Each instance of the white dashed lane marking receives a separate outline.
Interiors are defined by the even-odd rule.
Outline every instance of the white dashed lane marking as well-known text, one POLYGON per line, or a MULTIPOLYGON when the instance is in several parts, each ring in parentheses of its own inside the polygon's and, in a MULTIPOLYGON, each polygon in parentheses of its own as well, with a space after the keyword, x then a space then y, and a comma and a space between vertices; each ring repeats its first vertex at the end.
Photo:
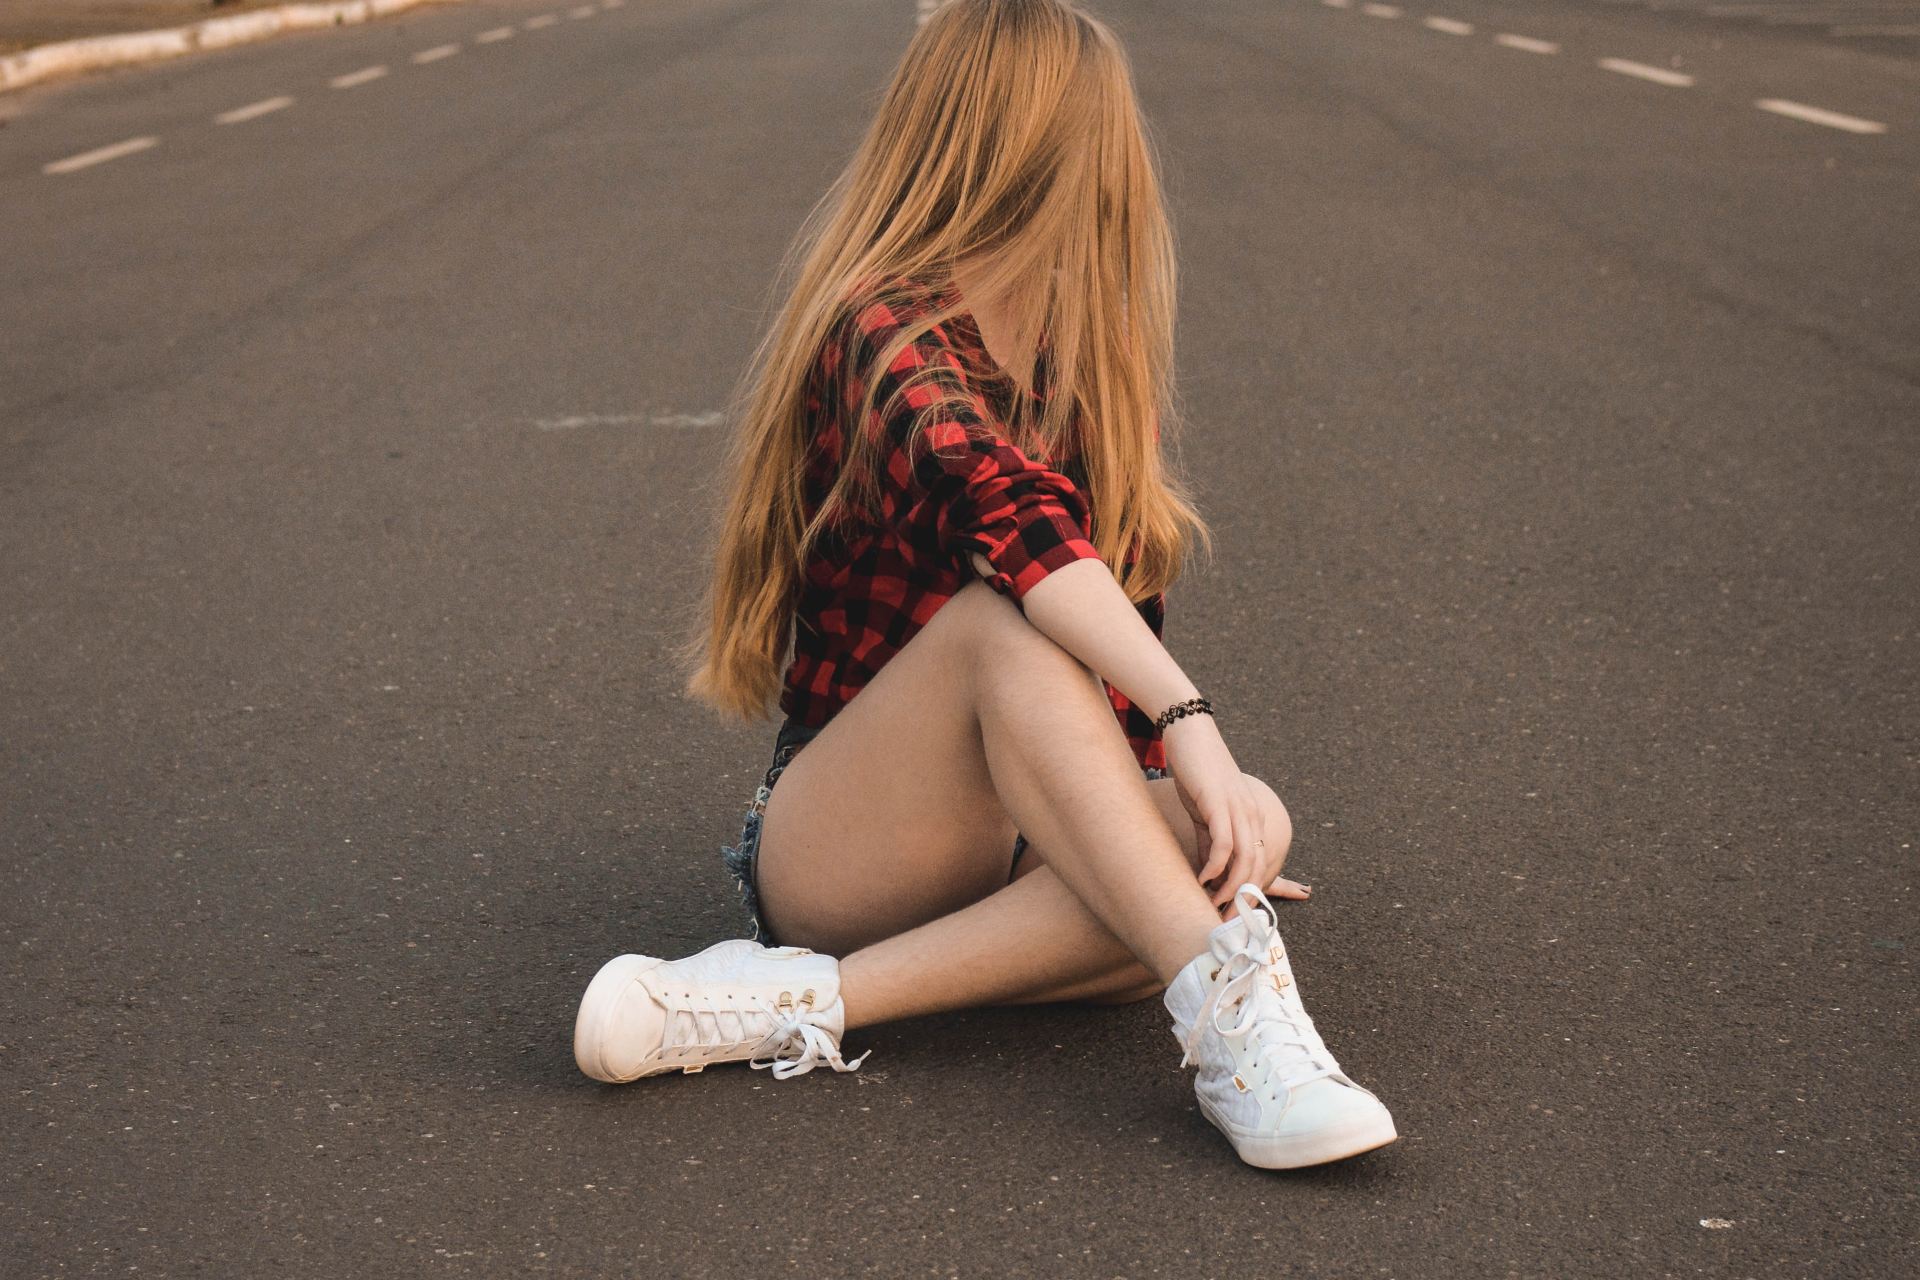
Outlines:
POLYGON ((1500 33, 1495 36, 1495 42, 1505 47, 1537 54, 1548 55, 1557 54, 1561 47, 1556 43, 1527 36, 1508 33, 1500 33))
POLYGON ((66 174, 146 150, 157 145, 159 138, 151 136, 143 136, 108 145, 44 165, 42 172, 48 174, 66 174))
MULTIPOLYGON (((51 175, 71 173, 150 149, 161 142, 158 136, 138 136, 44 164, 41 172, 51 175)), ((285 109, 295 104, 295 97, 281 94, 214 115, 214 123, 225 126, 247 122, 285 109)), ((388 65, 374 65, 333 77, 328 82, 332 89, 348 90, 388 76, 388 65)), ((577 20, 593 17, 600 12, 622 8, 627 0, 598 0, 597 4, 579 4, 567 10, 567 17, 577 20)), ((460 44, 444 44, 412 54, 411 62, 422 65, 433 63, 461 52, 460 44)), ((516 35, 513 26, 501 26, 474 35, 474 42, 485 45, 506 40, 516 35)), ((561 19, 556 12, 529 17, 522 25, 530 31, 554 26, 561 19)), ((1326 0, 1343 6, 1351 0, 1326 0)), ((933 3, 922 6, 930 11, 933 3)))
POLYGON ((1760 99, 1753 104, 1762 110, 1798 120, 1858 134, 1881 134, 1887 132, 1887 124, 1852 116, 1784 99, 1760 99))
POLYGON ((1608 57, 1597 60, 1597 65, 1609 71, 1672 87, 1692 87, 1696 79, 1691 75, 1656 66, 1624 59, 1608 57))
MULTIPOLYGON (((1888 124, 1786 99, 1770 98, 1754 100, 1755 108, 1795 120, 1862 135, 1878 135, 1888 132, 1888 124)), ((1597 58, 1596 65, 1603 70, 1677 88, 1690 88, 1696 85, 1696 76, 1666 67, 1615 57, 1597 58)), ((1491 39, 1502 47, 1539 55, 1558 55, 1563 47, 1557 42, 1509 32, 1496 32, 1491 39)), ((1420 19, 1423 27, 1446 34, 1464 37, 1475 35, 1474 23, 1432 14, 1420 19)), ((1367 15, 1387 19, 1400 17, 1404 11, 1397 5, 1368 1, 1357 6, 1367 15)), ((1356 0, 1318 0, 1325 7, 1348 10, 1356 0)))
POLYGON ((354 72, 335 77, 329 83, 333 89, 350 89, 388 75, 388 68, 384 65, 376 65, 354 72))
MULTIPOLYGON (((1886 134, 1887 124, 1787 99, 1767 98, 1753 101, 1757 109, 1802 122, 1861 135, 1886 134)), ((44 174, 67 174, 158 146, 159 137, 143 135, 43 165, 44 174)), ((1695 76, 1665 67, 1608 56, 1595 62, 1600 69, 1672 87, 1686 88, 1695 86, 1695 76)), ((282 94, 215 115, 216 124, 229 125, 249 121, 294 106, 295 98, 282 94)), ((1553 55, 1562 51, 1558 42, 1503 31, 1492 38, 1500 46, 1534 54, 1553 55)), ((387 76, 389 67, 376 64, 329 80, 333 89, 350 89, 387 76)), ((1464 37, 1476 33, 1473 23, 1432 14, 1421 19, 1422 26, 1441 33, 1464 37)), ((624 6, 626 0, 598 0, 598 4, 580 4, 565 10, 568 18, 579 20, 624 6)), ((460 44, 445 44, 414 53, 410 61, 423 66, 462 52, 460 44)), ((1405 12, 1400 6, 1368 0, 1358 6, 1368 17, 1398 19, 1405 12)), ((516 29, 503 25, 474 35, 475 44, 489 44, 513 38, 516 29)), ((520 25, 528 31, 551 27, 561 20, 558 12, 531 16, 520 25)), ((924 23, 941 0, 918 0, 919 17, 924 23)), ((1355 0, 1319 0, 1326 8, 1349 9, 1355 0)))
POLYGON ((290 96, 279 96, 257 102, 219 114, 215 118, 216 124, 227 125, 249 121, 293 105, 295 99, 290 96))

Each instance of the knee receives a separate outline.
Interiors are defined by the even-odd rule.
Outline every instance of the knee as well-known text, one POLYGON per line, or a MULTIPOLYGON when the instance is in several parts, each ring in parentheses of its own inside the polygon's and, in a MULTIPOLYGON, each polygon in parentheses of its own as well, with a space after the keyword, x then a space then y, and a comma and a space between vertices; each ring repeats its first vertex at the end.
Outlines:
POLYGON ((935 623, 945 619, 949 638, 972 673, 998 674, 1017 667, 1031 669, 1035 664, 1058 667, 1063 673, 1083 675, 1087 670, 1075 657, 1030 623, 1015 602, 976 577, 953 595, 935 615, 935 623))

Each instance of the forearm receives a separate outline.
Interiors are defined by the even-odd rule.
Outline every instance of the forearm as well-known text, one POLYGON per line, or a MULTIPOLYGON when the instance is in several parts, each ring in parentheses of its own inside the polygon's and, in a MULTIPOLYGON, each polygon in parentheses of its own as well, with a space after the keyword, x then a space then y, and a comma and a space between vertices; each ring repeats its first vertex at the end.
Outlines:
POLYGON ((1029 622, 1152 716, 1175 702, 1196 696, 1198 692, 1101 561, 1086 558, 1053 571, 1026 592, 1020 603, 1029 622))

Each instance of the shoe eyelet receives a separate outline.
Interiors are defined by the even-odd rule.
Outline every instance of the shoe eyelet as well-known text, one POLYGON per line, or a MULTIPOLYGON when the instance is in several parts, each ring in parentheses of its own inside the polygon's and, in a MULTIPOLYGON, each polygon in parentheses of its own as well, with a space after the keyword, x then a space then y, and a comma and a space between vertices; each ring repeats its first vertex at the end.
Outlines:
POLYGON ((1248 1092, 1248 1086, 1237 1073, 1232 1078, 1234 1084, 1238 1090, 1243 1093, 1248 1092))

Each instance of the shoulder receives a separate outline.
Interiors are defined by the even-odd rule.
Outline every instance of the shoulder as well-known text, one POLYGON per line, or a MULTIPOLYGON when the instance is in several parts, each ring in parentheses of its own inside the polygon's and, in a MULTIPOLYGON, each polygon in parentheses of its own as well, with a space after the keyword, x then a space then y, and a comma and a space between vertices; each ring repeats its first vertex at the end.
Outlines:
POLYGON ((855 281, 842 293, 834 331, 845 340, 857 340, 875 347, 884 346, 904 332, 913 332, 918 339, 938 347, 963 348, 961 326, 953 323, 929 323, 959 302, 953 289, 927 278, 896 274, 866 276, 855 281))
MULTIPOLYGON (((856 387, 872 382, 885 389, 904 391, 904 384, 938 383, 943 389, 939 394, 976 398, 981 392, 980 379, 986 374, 976 342, 962 312, 954 314, 959 298, 952 290, 924 279, 898 275, 862 280, 844 292, 827 340, 826 363, 856 387)), ((919 398, 909 396, 909 402, 922 406, 919 398)))

